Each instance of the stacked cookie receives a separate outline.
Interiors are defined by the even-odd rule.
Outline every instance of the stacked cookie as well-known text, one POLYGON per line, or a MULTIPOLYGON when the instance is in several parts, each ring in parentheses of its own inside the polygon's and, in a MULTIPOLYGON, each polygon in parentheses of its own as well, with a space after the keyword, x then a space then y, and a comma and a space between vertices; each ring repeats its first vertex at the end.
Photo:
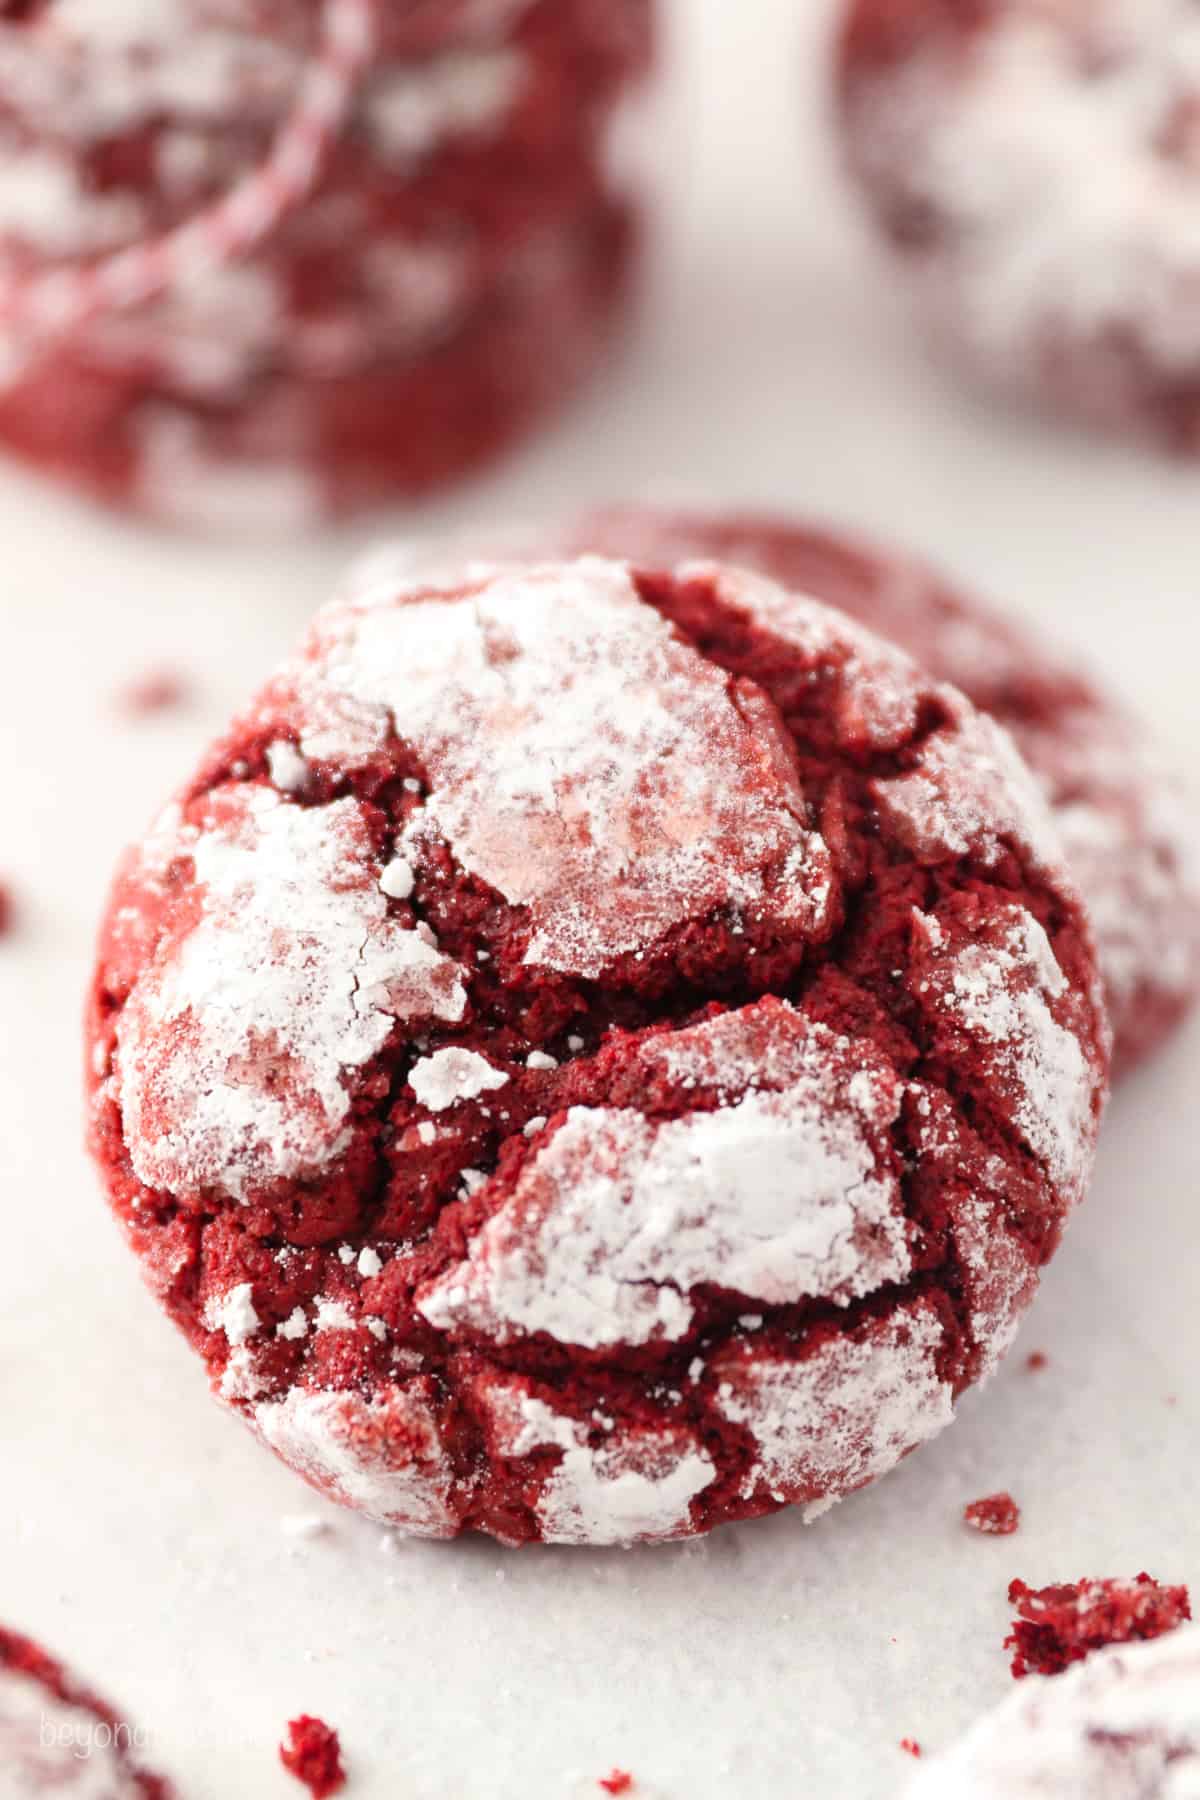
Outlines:
POLYGON ((349 0, 181 0, 141 10, 46 0, 0 24, 0 314, 7 322, 0 396, 0 443, 106 500, 196 522, 286 524, 426 489, 482 462, 565 396, 603 350, 626 280, 635 227, 631 206, 608 169, 615 108, 644 70, 650 54, 651 0, 533 0, 396 8, 349 0))

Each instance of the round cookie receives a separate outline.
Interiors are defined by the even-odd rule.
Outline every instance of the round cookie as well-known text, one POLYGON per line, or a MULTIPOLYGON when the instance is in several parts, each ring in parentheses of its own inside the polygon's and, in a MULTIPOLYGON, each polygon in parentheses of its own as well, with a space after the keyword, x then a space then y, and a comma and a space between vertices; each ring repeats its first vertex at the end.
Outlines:
POLYGON ((142 1769, 136 1753, 144 1742, 144 1734, 83 1685, 28 1638, 0 1627, 0 1789, 7 1800, 36 1800, 50 1793, 65 1800, 171 1800, 172 1790, 166 1782, 142 1769))
POLYGON ((850 166, 884 234, 897 251, 936 340, 1000 389, 1107 426, 1134 430, 1187 454, 1200 451, 1200 320, 1194 298, 1200 271, 1200 162, 1196 129, 1200 22, 1187 0, 989 0, 850 0, 841 35, 838 73, 842 130, 850 166))
POLYGON ((633 276, 639 222, 626 205, 605 204, 515 256, 502 283, 481 297, 446 340, 433 340, 420 351, 321 375, 280 368, 256 375, 251 406, 241 390, 198 409, 187 395, 166 393, 152 376, 115 380, 85 358, 62 352, 53 366, 40 365, 0 396, 0 438, 41 467, 106 503, 189 528, 257 531, 304 527, 403 495, 416 496, 479 467, 564 404, 610 353, 633 276))
POLYGON ((915 557, 773 516, 625 508, 598 514, 567 531, 570 546, 630 556, 649 563, 701 556, 744 565, 840 609, 901 647, 937 679, 950 682, 1008 729, 1046 792, 1068 861, 1089 906, 1114 1034, 1117 1070, 1124 1073, 1152 1052, 1189 1011, 1200 988, 1200 862, 1194 802, 1141 721, 1062 651, 1014 619, 964 594, 915 557))
POLYGON ((308 91, 323 10, 314 4, 261 7, 179 0, 154 15, 109 19, 70 0, 50 0, 0 25, 0 283, 51 280, 76 293, 81 271, 120 256, 143 266, 147 248, 188 227, 194 248, 219 244, 160 296, 126 308, 103 307, 65 329, 29 333, 7 318, 0 346, 0 444, 97 499, 189 522, 286 526, 442 484, 498 452, 572 391, 608 346, 635 234, 630 203, 608 163, 616 113, 650 59, 651 0, 622 0, 607 10, 587 0, 543 0, 515 10, 506 37, 401 58, 386 31, 352 92, 346 118, 323 138, 310 191, 289 201, 255 190, 237 214, 267 217, 261 239, 239 253, 215 225, 195 226, 278 158, 279 133, 308 91))
POLYGON ((949 1422, 957 1396, 1001 1356, 1087 1182, 1106 1078, 1107 1036, 1090 934, 1040 796, 1006 736, 966 701, 841 615, 746 572, 713 567, 639 572, 619 561, 588 557, 353 586, 331 606, 119 872, 101 935, 89 1027, 92 1147, 115 1211, 154 1291, 206 1361, 216 1389, 286 1461, 335 1498, 410 1532, 593 1544, 671 1539, 795 1503, 809 1516, 877 1476, 949 1422))
POLYGON ((1185 1628, 1151 1643, 1101 1650, 1063 1675, 1025 1683, 946 1754, 930 1759, 906 1791, 906 1800, 1185 1800, 1200 1792, 1200 1630, 1185 1628))

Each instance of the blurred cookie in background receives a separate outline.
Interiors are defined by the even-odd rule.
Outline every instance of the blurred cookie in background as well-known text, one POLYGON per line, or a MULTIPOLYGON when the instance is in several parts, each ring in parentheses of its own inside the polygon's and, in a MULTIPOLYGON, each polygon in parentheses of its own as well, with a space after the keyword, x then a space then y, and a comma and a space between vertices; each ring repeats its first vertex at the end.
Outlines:
POLYGON ((905 1791, 905 1800, 1184 1800, 1200 1791, 1200 1631, 1189 1626, 1152 1642, 1101 1650, 1060 1676, 1027 1681, 946 1753, 932 1757, 905 1791))
POLYGON ((999 0, 849 0, 837 48, 837 82, 841 132, 849 167, 911 286, 933 341, 1006 394, 1119 431, 1134 431, 1187 455, 1200 450, 1200 14, 1186 0, 999 0))
POLYGON ((148 1739, 144 1728, 129 1721, 27 1637, 0 1627, 0 1791, 7 1800, 39 1800, 46 1795, 62 1796, 62 1800, 173 1800, 174 1790, 167 1782, 142 1768, 140 1754, 148 1739))
POLYGON ((652 60, 652 0, 532 0, 526 5, 404 8, 411 32, 371 0, 175 0, 164 8, 111 10, 49 0, 0 24, 0 444, 103 500, 187 523, 285 528, 448 483, 497 453, 568 396, 601 359, 621 310, 637 231, 633 203, 609 156, 617 118, 652 60))

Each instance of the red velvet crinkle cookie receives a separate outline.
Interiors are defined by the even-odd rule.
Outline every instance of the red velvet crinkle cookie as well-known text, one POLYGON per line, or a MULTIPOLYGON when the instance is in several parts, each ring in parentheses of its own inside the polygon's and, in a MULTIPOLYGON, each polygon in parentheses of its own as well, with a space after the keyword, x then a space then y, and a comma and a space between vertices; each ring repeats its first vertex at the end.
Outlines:
POLYGON ((572 546, 628 555, 648 563, 708 556, 756 569, 787 586, 838 607, 905 650, 937 679, 951 682, 1009 730, 1045 790, 1072 871, 1087 902, 1097 940, 1119 1071, 1127 1070, 1155 1049, 1191 1008, 1200 987, 1200 859, 1194 801, 1142 722, 1065 654, 1014 619, 962 593, 918 559, 781 518, 628 508, 595 515, 567 533, 572 546))
POLYGON ((0 436, 31 459, 110 505, 129 504, 165 523, 191 528, 259 531, 309 527, 316 519, 377 505, 390 495, 422 493, 478 467, 556 409, 605 361, 629 290, 639 227, 629 206, 615 202, 588 209, 572 227, 527 245, 453 335, 422 350, 322 377, 280 369, 259 379, 252 408, 240 394, 200 409, 145 382, 134 392, 65 351, 53 369, 43 368, 0 398, 0 436), (71 406, 62 406, 64 370, 71 374, 71 406))
MULTIPOLYGON (((611 151, 620 116, 652 56, 652 0, 531 0, 521 5, 371 6, 367 41, 349 73, 331 50, 333 9, 325 0, 167 0, 142 10, 47 0, 0 15, 0 281, 8 298, 0 341, 0 445, 102 501, 186 524, 287 528, 445 483, 497 453, 570 395, 607 349, 634 243, 633 204, 611 151), (301 163, 312 172, 294 193, 278 174, 301 163)), ((362 6, 341 5, 341 36, 357 41, 362 6)))
POLYGON ((750 574, 711 567, 643 573, 596 557, 349 588, 120 870, 103 930, 89 1022, 93 1148, 115 1210, 154 1290, 206 1362, 218 1391, 287 1462, 342 1502, 414 1533, 599 1544, 676 1538, 795 1502, 811 1515, 877 1476, 949 1422, 956 1397, 1000 1357, 1087 1181, 1106 1079, 1107 1037, 1089 930, 1038 791, 1005 733, 845 617, 750 574))
POLYGON ((134 1725, 94 1694, 29 1638, 0 1627, 0 1792, 8 1800, 41 1800, 45 1795, 62 1796, 62 1800, 171 1800, 172 1790, 164 1780, 143 1770, 139 1754, 147 1739, 144 1728, 134 1725))
POLYGON ((1199 20, 1191 0, 850 0, 840 46, 841 117, 850 163, 883 230, 916 280, 919 300, 938 336, 1001 388, 1105 424, 1133 427, 1190 454, 1200 450, 1200 329, 1195 297, 1200 271, 1199 20))
POLYGON ((906 1800, 1184 1800, 1200 1791, 1200 1632, 1191 1627, 1148 1644, 1102 1650, 1063 1675, 1048 1681, 1027 1682, 946 1754, 930 1759, 906 1791, 906 1800))

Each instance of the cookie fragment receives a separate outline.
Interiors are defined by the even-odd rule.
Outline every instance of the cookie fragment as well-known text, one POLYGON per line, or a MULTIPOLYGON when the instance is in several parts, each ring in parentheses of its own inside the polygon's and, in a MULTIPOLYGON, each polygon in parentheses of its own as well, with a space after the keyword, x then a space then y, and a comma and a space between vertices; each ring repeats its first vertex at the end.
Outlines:
POLYGON ((1018 1679, 1033 1673, 1052 1676, 1104 1646, 1154 1638, 1171 1631, 1192 1617, 1187 1587, 1162 1585, 1144 1572, 1132 1579, 1091 1579, 1034 1590, 1018 1579, 1009 1584, 1008 1599, 1019 1611, 1004 1647, 1013 1649, 1012 1674, 1018 1679))

